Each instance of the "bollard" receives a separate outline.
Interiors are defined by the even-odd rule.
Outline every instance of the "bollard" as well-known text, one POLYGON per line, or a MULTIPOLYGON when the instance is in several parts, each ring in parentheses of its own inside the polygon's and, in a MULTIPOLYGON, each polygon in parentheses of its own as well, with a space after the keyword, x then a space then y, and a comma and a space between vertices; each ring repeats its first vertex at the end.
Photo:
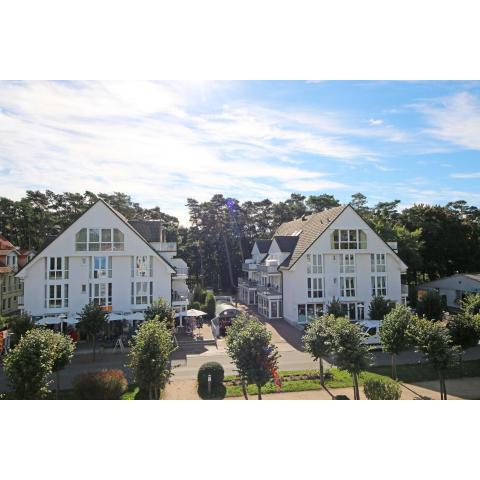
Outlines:
POLYGON ((208 393, 210 396, 211 392, 211 384, 212 378, 211 374, 209 374, 207 379, 208 387, 208 393))

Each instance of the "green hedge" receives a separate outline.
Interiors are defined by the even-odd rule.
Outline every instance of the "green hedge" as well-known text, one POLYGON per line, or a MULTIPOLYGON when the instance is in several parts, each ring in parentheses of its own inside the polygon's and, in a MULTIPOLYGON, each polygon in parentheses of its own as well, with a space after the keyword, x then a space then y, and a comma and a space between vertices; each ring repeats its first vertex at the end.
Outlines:
POLYGON ((226 392, 226 388, 223 384, 224 376, 224 370, 221 364, 214 362, 209 362, 202 365, 199 370, 197 375, 198 387, 198 392, 201 398, 206 399, 213 399, 224 398, 226 392), (209 394, 208 390, 208 380, 209 374, 211 377, 211 390, 209 394))

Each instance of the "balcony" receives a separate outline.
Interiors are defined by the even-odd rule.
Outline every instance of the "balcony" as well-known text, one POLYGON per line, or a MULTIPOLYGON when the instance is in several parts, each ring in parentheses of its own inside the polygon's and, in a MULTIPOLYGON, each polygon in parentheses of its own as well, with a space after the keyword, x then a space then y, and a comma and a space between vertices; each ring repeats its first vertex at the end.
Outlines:
POLYGON ((160 243, 156 243, 155 247, 157 251, 162 252, 175 252, 176 254, 177 248, 177 243, 175 242, 158 242, 160 243))
POLYGON ((183 278, 188 277, 189 271, 188 267, 174 267, 176 271, 174 275, 174 278, 183 278))
POLYGON ((258 271, 261 272, 269 274, 278 274, 281 272, 278 272, 278 264, 274 264, 276 265, 258 265, 258 271))
POLYGON ((257 264, 252 262, 247 261, 242 264, 242 271, 246 272, 257 271, 257 264))
POLYGON ((238 285, 246 286, 246 287, 254 289, 257 288, 258 284, 258 282, 253 280, 251 280, 241 277, 239 277, 238 280, 238 285))
POLYGON ((177 292, 173 292, 172 295, 172 305, 177 306, 187 306, 189 301, 189 298, 187 293, 181 294, 177 292))
POLYGON ((401 287, 401 295, 404 296, 408 296, 409 292, 409 288, 408 287, 410 286, 402 284, 401 287))
POLYGON ((271 287, 262 286, 258 287, 257 292, 259 295, 268 296, 281 296, 282 294, 281 289, 278 287, 271 287))

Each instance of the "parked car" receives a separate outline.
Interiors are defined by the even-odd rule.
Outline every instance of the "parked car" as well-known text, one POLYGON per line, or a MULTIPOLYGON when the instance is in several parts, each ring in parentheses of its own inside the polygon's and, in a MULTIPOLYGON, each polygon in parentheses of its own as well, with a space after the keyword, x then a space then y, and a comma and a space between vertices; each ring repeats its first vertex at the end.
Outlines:
POLYGON ((376 346, 380 346, 381 342, 380 341, 380 332, 381 322, 378 320, 364 320, 359 322, 359 325, 362 331, 362 332, 366 334, 364 341, 367 345, 376 346))

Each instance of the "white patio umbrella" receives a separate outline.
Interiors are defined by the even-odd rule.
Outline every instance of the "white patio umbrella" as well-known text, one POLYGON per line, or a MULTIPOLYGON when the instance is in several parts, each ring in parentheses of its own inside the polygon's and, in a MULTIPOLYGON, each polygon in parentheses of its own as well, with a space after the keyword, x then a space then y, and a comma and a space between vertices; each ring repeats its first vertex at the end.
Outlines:
POLYGON ((136 312, 131 314, 127 317, 125 317, 129 320, 137 320, 142 321, 140 320, 145 320, 145 318, 144 313, 140 312, 136 312))
POLYGON ((64 319, 59 317, 55 317, 51 316, 53 317, 44 317, 36 322, 39 325, 51 325, 58 324, 66 320, 64 319))
POLYGON ((198 317, 202 316, 207 315, 207 313, 199 310, 194 309, 190 309, 186 311, 186 316, 191 317, 198 317))
POLYGON ((79 322, 78 318, 74 316, 71 316, 65 319, 66 323, 72 325, 77 324, 79 322))
POLYGON ((131 317, 130 316, 126 316, 123 314, 113 313, 109 313, 108 318, 108 320, 109 322, 114 321, 120 321, 126 319, 131 319, 131 317))

